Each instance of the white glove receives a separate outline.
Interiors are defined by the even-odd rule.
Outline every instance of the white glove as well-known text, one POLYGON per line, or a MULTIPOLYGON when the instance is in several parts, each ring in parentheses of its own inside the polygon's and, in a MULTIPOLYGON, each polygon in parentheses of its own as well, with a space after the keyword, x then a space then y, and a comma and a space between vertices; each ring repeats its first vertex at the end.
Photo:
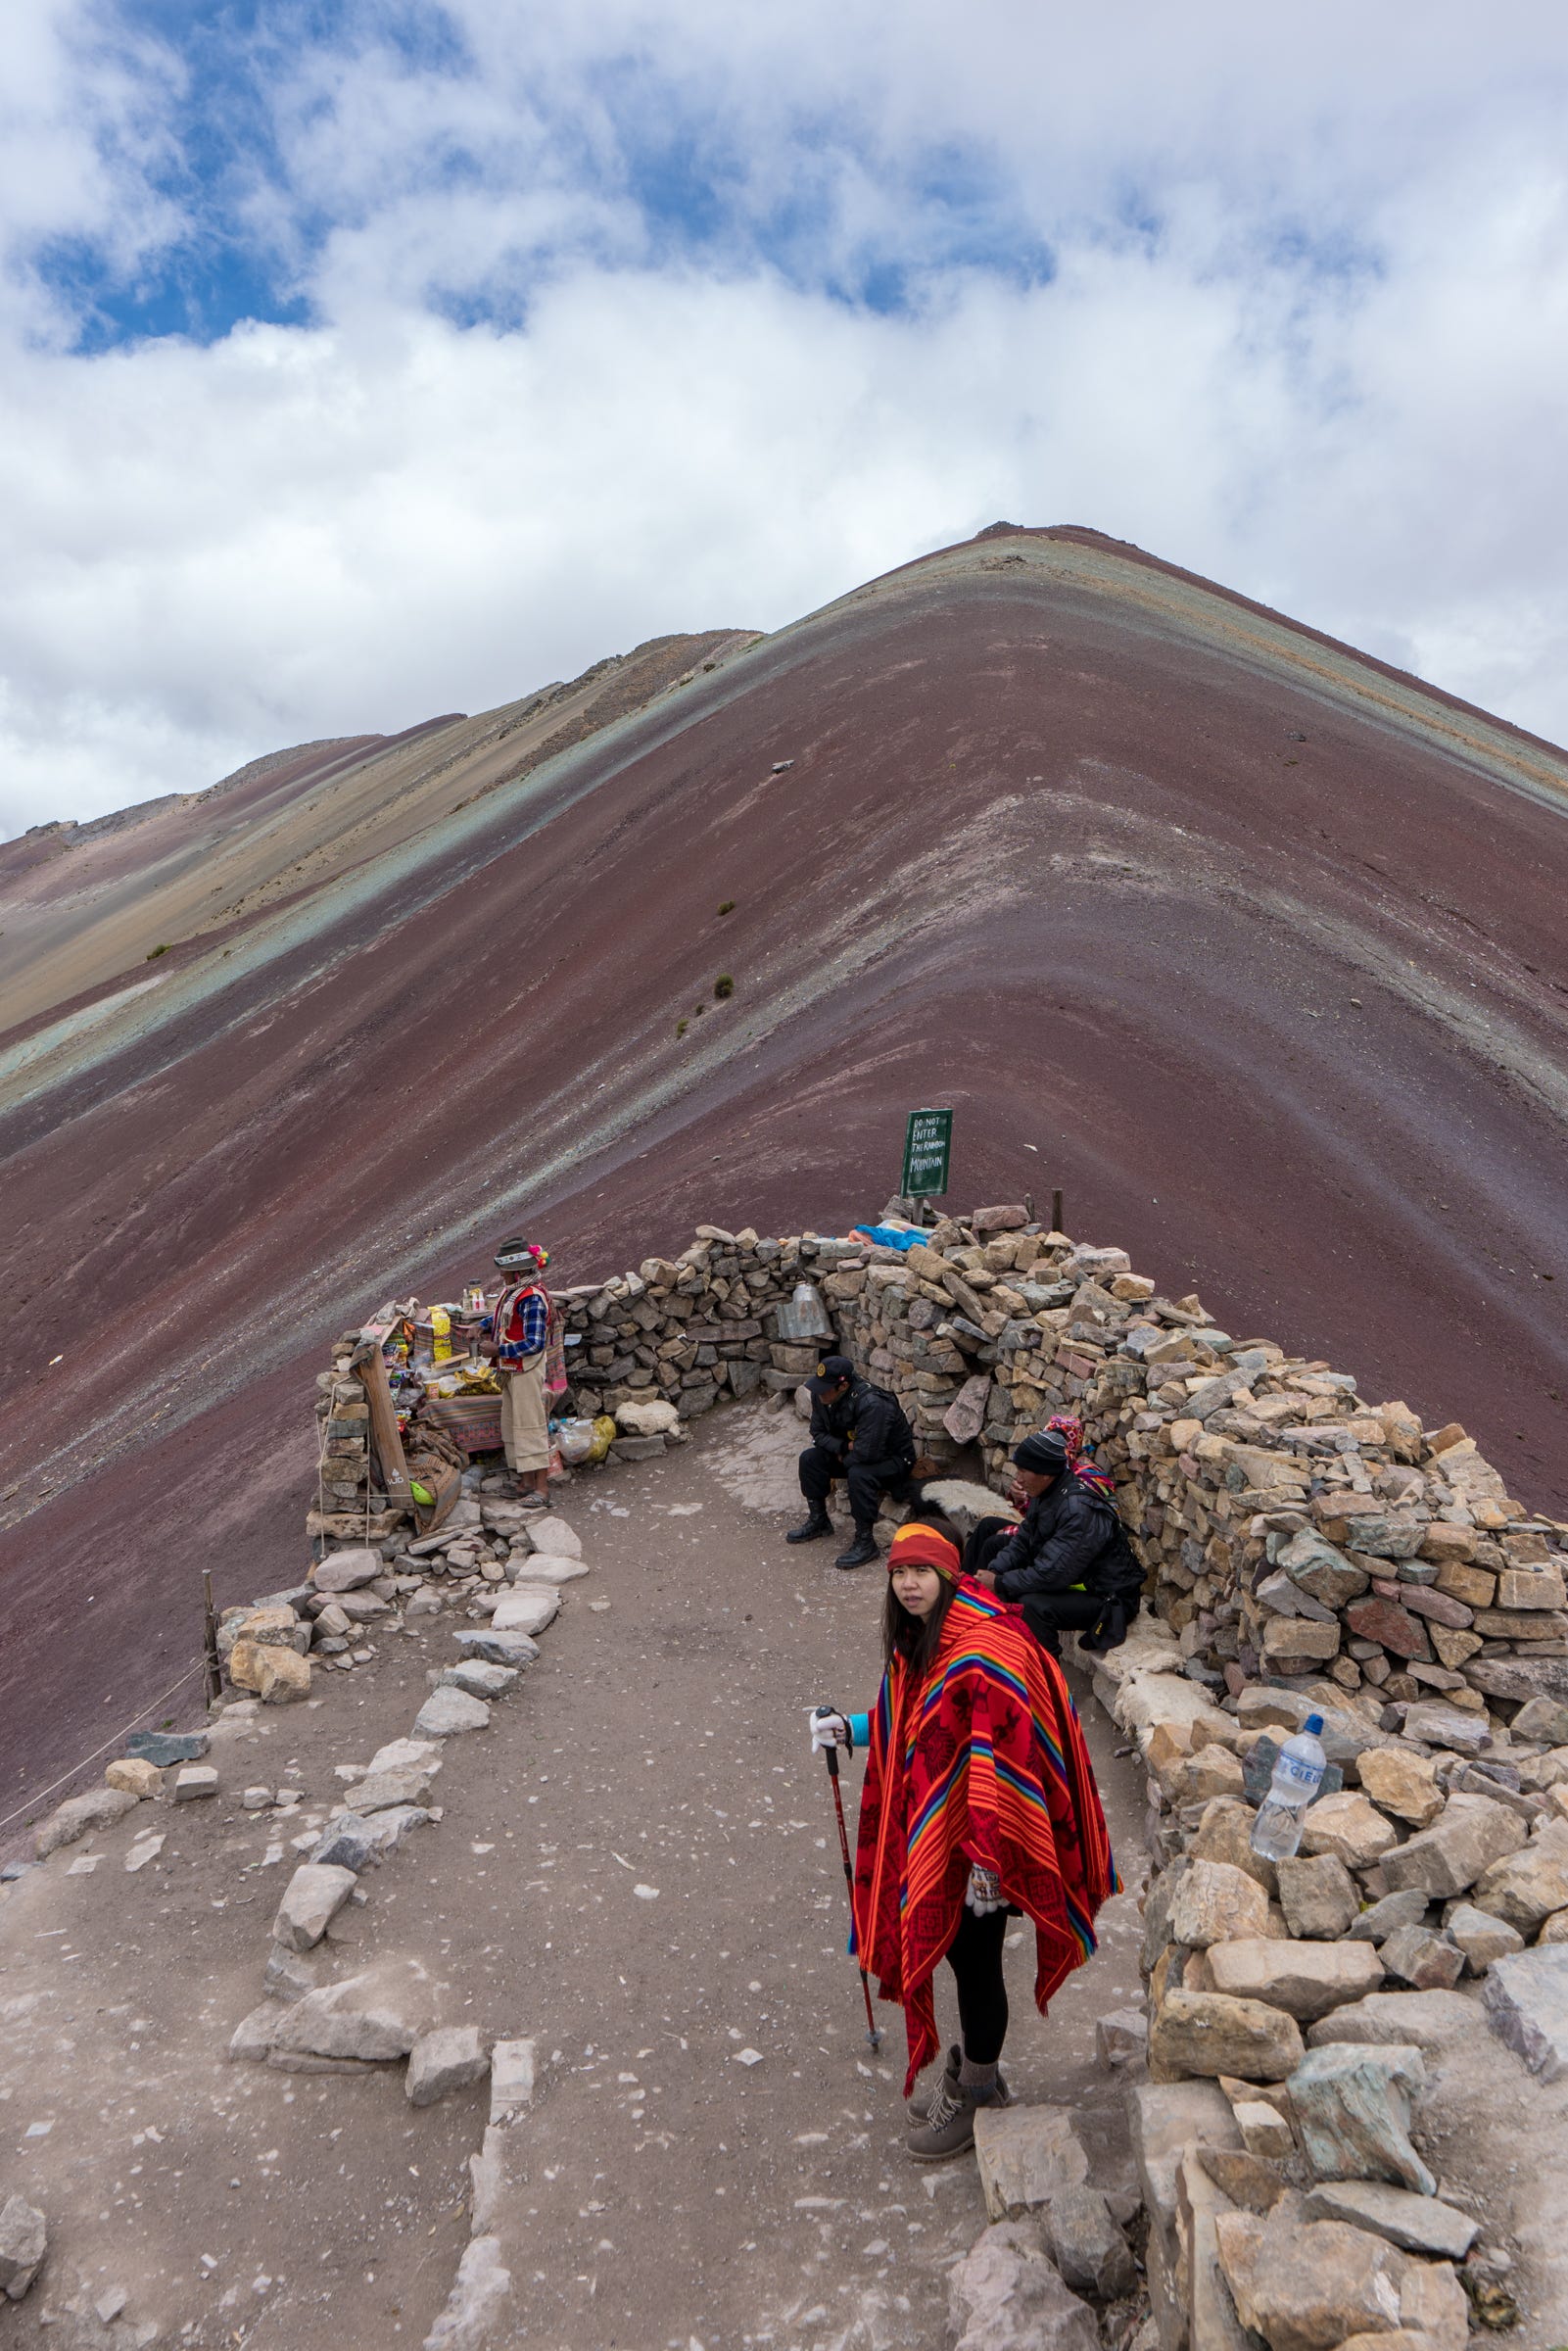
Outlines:
POLYGON ((978 1864, 973 1864, 966 1895, 966 1904, 979 1917, 987 1916, 1007 1907, 1000 1881, 996 1874, 978 1864))
POLYGON ((847 1750, 851 1744, 848 1723, 842 1715, 831 1709, 808 1708, 812 1737, 812 1752, 826 1751, 831 1748, 839 1747, 847 1750))

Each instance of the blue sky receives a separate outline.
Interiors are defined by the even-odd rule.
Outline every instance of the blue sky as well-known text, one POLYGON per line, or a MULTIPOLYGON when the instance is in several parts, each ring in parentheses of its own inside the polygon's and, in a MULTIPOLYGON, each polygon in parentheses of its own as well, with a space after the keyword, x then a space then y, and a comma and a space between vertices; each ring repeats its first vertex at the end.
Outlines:
POLYGON ((1568 495, 1559 390, 1568 354, 1568 189, 1561 140, 1568 41, 1560 11, 1432 5, 1420 26, 1329 0, 1307 20, 1205 1, 1069 14, 1027 0, 906 0, 896 19, 859 0, 800 0, 786 13, 711 0, 449 0, 24 1, 0 108, 0 830, 203 784, 265 747, 495 702, 670 628, 780 624, 865 577, 995 517, 1091 522, 1293 611, 1548 734, 1568 735, 1568 495))

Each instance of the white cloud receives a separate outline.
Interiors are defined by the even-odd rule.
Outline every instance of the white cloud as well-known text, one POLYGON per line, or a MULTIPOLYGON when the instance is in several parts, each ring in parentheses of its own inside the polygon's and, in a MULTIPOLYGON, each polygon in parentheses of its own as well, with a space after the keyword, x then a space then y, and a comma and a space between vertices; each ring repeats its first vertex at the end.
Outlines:
MULTIPOLYGON (((1512 44, 1457 7, 1425 12, 1422 36, 1336 5, 1303 23, 1220 6, 1085 20, 991 0, 963 13, 911 0, 890 42, 884 12, 809 0, 787 14, 601 0, 550 13, 511 0, 459 0, 474 64, 410 66, 367 4, 345 50, 278 49, 267 62, 278 162, 236 168, 238 218, 297 274, 314 324, 239 327, 209 348, 168 338, 83 358, 41 333, 36 283, 14 275, 0 414, 0 829, 201 785, 262 748, 493 703, 657 632, 733 623, 770 626, 992 517, 1091 522, 1379 651, 1546 733, 1568 733, 1568 484, 1558 422, 1568 342, 1568 196, 1556 146, 1566 37, 1555 14, 1515 10, 1512 44), (646 204, 660 137, 726 191, 700 240, 646 204), (870 256, 907 266, 910 305, 887 315, 836 297, 870 256), (1056 257, 1048 284, 951 258, 1035 238, 1056 257), (479 293, 507 324, 453 324, 479 293)), ((0 177, 14 269, 48 224, 116 239, 125 268, 203 224, 173 216, 159 173, 180 126, 179 63, 82 8, 55 0, 24 91, 44 166, 26 202, 0 177)))

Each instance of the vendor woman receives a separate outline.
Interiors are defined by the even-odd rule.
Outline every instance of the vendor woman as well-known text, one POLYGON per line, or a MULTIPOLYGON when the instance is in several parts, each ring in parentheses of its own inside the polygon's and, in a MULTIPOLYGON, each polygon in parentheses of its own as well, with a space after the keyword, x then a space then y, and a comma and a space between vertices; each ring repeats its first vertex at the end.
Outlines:
POLYGON ((558 1314, 542 1277, 550 1258, 545 1248, 515 1237, 503 1241, 494 1257, 506 1284, 486 1325, 501 1389, 501 1432, 506 1462, 515 1478, 518 1499, 531 1508, 547 1508, 549 1452, 547 1384, 551 1354, 559 1355, 558 1314))
POLYGON ((1021 1616, 962 1572, 955 1528, 935 1512, 912 1515, 891 1539, 883 1631, 884 1676, 876 1705, 865 1716, 813 1710, 813 1747, 865 1748, 867 1758, 853 1894, 854 1949, 884 1998, 904 2008, 908 2042, 909 2153, 922 2162, 953 2156, 973 2143, 976 2110, 1010 2102, 999 2063, 1010 2017, 1002 1961, 1010 1914, 1022 1914, 1034 1928, 1033 1996, 1039 2009, 1095 1948, 1094 1914, 1118 1885, 1088 1751, 1061 1669, 1032 1637, 1021 1616), (961 2033, 925 2102, 914 2096, 917 2077, 938 2053, 934 1974, 944 1958, 955 1980, 961 2033))

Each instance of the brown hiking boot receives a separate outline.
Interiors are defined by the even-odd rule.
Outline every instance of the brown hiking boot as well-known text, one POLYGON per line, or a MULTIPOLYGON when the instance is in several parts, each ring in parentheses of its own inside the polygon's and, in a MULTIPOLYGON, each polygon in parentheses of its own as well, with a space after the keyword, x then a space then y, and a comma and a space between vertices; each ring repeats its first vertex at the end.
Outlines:
POLYGON ((994 2088, 978 2089, 956 2082, 950 2087, 945 2075, 933 2096, 925 2123, 911 2126, 906 2135, 906 2147, 914 2161, 940 2161, 964 2152, 974 2144, 975 2112, 978 2106, 1001 2103, 994 2088))

